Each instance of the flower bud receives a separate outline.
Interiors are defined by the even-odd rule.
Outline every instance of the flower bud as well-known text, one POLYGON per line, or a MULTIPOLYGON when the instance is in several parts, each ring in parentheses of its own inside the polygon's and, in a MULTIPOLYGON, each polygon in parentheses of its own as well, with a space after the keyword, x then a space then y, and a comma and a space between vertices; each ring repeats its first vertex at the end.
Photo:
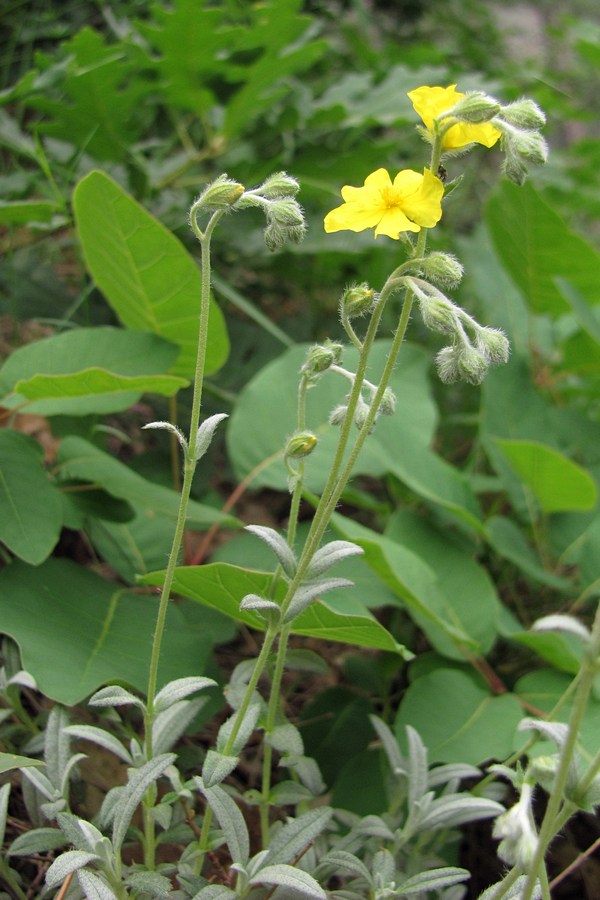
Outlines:
POLYGON ((526 783, 522 786, 521 796, 517 804, 496 819, 493 829, 492 836, 501 840, 498 849, 498 856, 510 866, 517 866, 525 872, 531 864, 538 846, 538 836, 536 832, 531 809, 532 787, 526 783))
POLYGON ((271 201, 267 210, 267 215, 270 220, 286 227, 293 227, 304 226, 304 218, 301 207, 294 199, 284 198, 271 201))
POLYGON ((345 419, 347 412, 348 407, 344 404, 340 404, 335 407, 330 413, 328 419, 329 423, 333 426, 341 426, 345 419))
POLYGON ((497 101, 481 92, 475 92, 467 93, 450 111, 445 113, 445 116, 451 116, 465 122, 473 124, 487 122, 499 113, 501 108, 497 101))
POLYGON ((548 147, 543 137, 536 131, 528 131, 516 130, 511 136, 512 146, 515 152, 528 162, 535 165, 542 165, 546 163, 548 155, 548 147))
POLYGON ((509 341, 501 330, 487 327, 483 327, 478 330, 476 340, 477 350, 491 363, 499 364, 508 362, 510 347, 509 341))
POLYGON ((391 388, 387 387, 384 391, 379 407, 378 412, 383 415, 393 415, 396 408, 396 396, 391 388))
POLYGON ((546 116, 532 99, 523 98, 519 100, 502 107, 501 112, 501 117, 510 124, 520 129, 529 130, 536 130, 542 127, 546 122, 546 116))
POLYGON ((297 459, 303 458, 311 454, 317 444, 318 440, 314 433, 306 431, 296 433, 289 438, 285 450, 285 457, 297 459))
POLYGON ((527 167, 521 156, 511 150, 507 144, 503 170, 504 174, 515 184, 522 186, 526 180, 528 173, 527 167))
POLYGON ((289 197, 295 197, 299 190, 299 183, 292 177, 283 172, 279 172, 270 176, 260 187, 256 189, 256 193, 268 200, 272 200, 289 197))
POLYGON ((240 198, 246 189, 240 184, 227 178, 227 175, 222 175, 207 187, 194 204, 194 207, 200 207, 206 210, 214 210, 225 209, 234 205, 240 198))
POLYGON ((441 296, 423 296, 419 298, 419 306, 424 324, 428 328, 436 332, 444 334, 454 334, 457 329, 457 323, 456 314, 452 303, 441 296))
POLYGON ((423 261, 421 267, 426 278, 432 282, 442 287, 451 289, 456 287, 460 284, 463 274, 463 268, 461 264, 452 254, 436 251, 429 254, 423 261))
POLYGON ((477 385, 481 383, 487 371, 488 363, 484 356, 468 343, 443 348, 437 355, 436 362, 440 379, 445 383, 450 383, 460 379, 472 384, 477 385))
POLYGON ((351 318, 360 316, 367 312, 373 305, 374 292, 364 281, 363 283, 349 286, 343 293, 340 301, 341 309, 344 314, 347 318, 351 318))
POLYGON ((371 407, 366 403, 362 397, 360 397, 357 404, 354 415, 354 423, 359 430, 363 428, 370 412, 371 407))
POLYGON ((332 366, 340 363, 343 350, 343 344, 326 339, 321 345, 314 345, 309 349, 304 363, 300 370, 301 374, 307 377, 312 381, 317 381, 316 377, 324 372, 332 366))

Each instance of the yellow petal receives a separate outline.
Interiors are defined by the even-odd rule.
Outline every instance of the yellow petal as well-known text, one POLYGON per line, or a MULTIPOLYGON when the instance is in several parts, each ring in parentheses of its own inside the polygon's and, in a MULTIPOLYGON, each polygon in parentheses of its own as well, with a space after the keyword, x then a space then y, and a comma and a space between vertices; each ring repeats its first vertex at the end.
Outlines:
POLYGON ((346 203, 330 212, 325 216, 324 223, 325 232, 330 233, 342 230, 349 230, 357 232, 370 228, 375 227, 381 217, 381 208, 365 209, 361 204, 355 203, 346 203))
POLYGON ((392 207, 385 212, 375 230, 375 236, 384 235, 397 240, 401 232, 407 231, 416 232, 420 231, 420 226, 411 221, 403 211, 398 207, 392 207))
POLYGON ((443 149, 457 149, 465 146, 470 143, 478 143, 490 148, 498 141, 502 133, 489 122, 477 124, 459 122, 447 131, 444 136, 442 143, 443 149))
POLYGON ((419 190, 405 200, 403 204, 404 211, 409 218, 420 226, 427 227, 434 227, 440 219, 442 214, 441 202, 444 194, 444 185, 429 169, 424 169, 419 190))
POLYGON ((450 109, 461 99, 466 95, 456 91, 456 83, 446 88, 423 86, 408 93, 414 108, 428 129, 432 129, 433 120, 445 111, 450 109))

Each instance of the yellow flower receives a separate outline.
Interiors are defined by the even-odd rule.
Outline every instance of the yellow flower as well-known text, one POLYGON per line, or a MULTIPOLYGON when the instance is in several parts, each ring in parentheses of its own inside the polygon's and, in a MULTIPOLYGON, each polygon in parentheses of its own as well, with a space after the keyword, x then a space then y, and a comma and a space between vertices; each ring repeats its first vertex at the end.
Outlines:
MULTIPOLYGON (((408 93, 415 110, 420 116, 428 130, 432 133, 434 121, 446 111, 454 107, 457 103, 465 98, 465 94, 457 91, 455 83, 446 88, 423 86, 408 93)), ((442 150, 451 150, 460 148, 472 143, 478 143, 490 148, 497 142, 501 135, 500 131, 489 122, 475 124, 464 122, 458 122, 446 131, 442 140, 442 150)), ((444 122, 443 118, 439 121, 444 122)))
POLYGON ((382 234, 397 240, 400 233, 405 231, 418 232, 423 227, 433 227, 442 216, 441 203, 444 192, 443 183, 426 168, 422 175, 412 170, 404 170, 398 173, 392 182, 387 170, 381 168, 366 177, 363 187, 343 186, 341 193, 345 203, 327 214, 324 221, 325 232, 345 230, 357 232, 375 227, 375 236, 382 234))

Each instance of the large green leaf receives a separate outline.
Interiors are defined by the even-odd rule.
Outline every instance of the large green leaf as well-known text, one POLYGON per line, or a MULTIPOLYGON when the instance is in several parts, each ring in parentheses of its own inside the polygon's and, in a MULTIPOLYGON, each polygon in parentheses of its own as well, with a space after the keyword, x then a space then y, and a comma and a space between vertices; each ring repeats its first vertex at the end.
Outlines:
POLYGON ((46 63, 54 69, 44 83, 42 78, 36 91, 36 84, 26 102, 45 114, 45 120, 38 126, 42 132, 69 144, 97 159, 110 161, 131 159, 131 147, 138 137, 140 125, 147 113, 143 99, 149 92, 150 86, 147 80, 135 74, 130 48, 122 43, 105 44, 103 37, 91 28, 83 27, 64 47, 65 62, 57 66, 53 61, 40 55, 39 62, 46 63), (60 93, 48 89, 48 81, 61 80, 60 93))
MULTIPOLYGON (((149 518, 166 517, 173 521, 176 517, 179 505, 179 494, 173 490, 148 481, 127 466, 82 438, 72 436, 62 440, 57 457, 59 477, 63 480, 78 480, 92 483, 101 487, 114 496, 128 502, 149 518)), ((237 520, 201 503, 191 500, 188 509, 188 524, 193 525, 208 525, 218 521, 224 525, 234 526, 238 524, 237 520)))
POLYGON ((177 347, 153 334, 107 327, 74 329, 21 347, 10 355, 0 370, 0 395, 4 394, 2 403, 9 408, 26 405, 28 412, 44 415, 77 415, 102 414, 123 410, 135 403, 143 392, 153 392, 170 395, 187 384, 185 380, 164 374, 177 358, 177 347))
MULTIPOLYGON (((19 644, 25 669, 33 675, 40 690, 49 698, 73 706, 106 682, 123 682, 142 691, 146 690, 151 646, 157 611, 157 598, 136 595, 67 560, 51 558, 35 569, 18 562, 5 568, 0 576, 0 628, 19 644)), ((167 623, 159 670, 159 682, 163 684, 175 678, 202 674, 212 645, 210 629, 203 632, 188 627, 181 607, 171 605, 168 610, 167 623)))
POLYGON ((332 524, 343 537, 356 543, 364 549, 366 561, 396 596, 438 651, 449 658, 463 660, 466 653, 480 652, 483 645, 488 647, 492 636, 489 601, 480 621, 469 610, 461 609, 455 598, 444 592, 434 567, 435 559, 430 566, 427 552, 424 558, 413 550, 386 536, 381 535, 350 519, 335 514, 332 524))
POLYGON ((513 279, 523 292, 533 311, 559 314, 569 310, 569 305, 555 282, 557 276, 566 280, 591 303, 600 303, 600 254, 585 240, 570 229, 557 213, 534 188, 530 182, 520 187, 503 180, 488 202, 486 221, 499 256, 513 279))
POLYGON ((496 590, 487 572, 476 560, 474 547, 470 548, 463 543, 453 539, 452 533, 442 532, 425 522, 423 518, 408 510, 400 510, 391 517, 385 530, 385 537, 420 556, 436 573, 438 590, 445 600, 447 621, 462 628, 479 642, 479 653, 485 654, 489 651, 497 636, 500 605, 496 590))
MULTIPOLYGON (((260 572, 222 563, 212 563, 204 566, 190 566, 177 568, 173 584, 173 591, 218 611, 236 621, 258 630, 265 630, 265 621, 259 614, 251 610, 240 610, 239 605, 244 596, 251 593, 265 597, 269 595, 273 573, 260 572)), ((346 615, 333 611, 324 601, 315 601, 293 621, 292 633, 327 640, 337 641, 358 646, 403 653, 405 649, 395 641, 391 634, 373 618, 368 616, 346 615)), ((161 585, 165 572, 153 572, 139 580, 144 584, 161 585)))
MULTIPOLYGON (((199 267, 177 238, 143 208, 115 182, 102 172, 93 171, 80 181, 74 192, 74 208, 78 231, 89 271, 122 323, 129 328, 148 331, 165 338, 180 347, 180 354, 170 373, 191 378, 194 372, 198 338, 201 283, 199 267)), ((214 372, 226 361, 229 347, 223 316, 215 303, 211 301, 206 367, 206 372, 214 372)))
POLYGON ((451 668, 440 668, 415 679, 405 694, 395 722, 395 731, 399 741, 403 743, 407 724, 417 730, 428 749, 430 762, 479 764, 490 759, 501 760, 509 756, 514 746, 515 729, 523 715, 523 711, 516 697, 510 694, 493 695, 478 677, 469 672, 451 668))
MULTIPOLYGON (((476 527, 480 527, 477 504, 464 476, 430 450, 436 423, 437 414, 427 377, 429 360, 420 349, 406 343, 391 381, 397 397, 397 406, 394 416, 380 418, 362 450, 354 471, 379 477, 391 473, 428 501, 442 505, 476 527)), ((230 456, 240 479, 256 469, 254 486, 267 486, 281 490, 287 489, 287 474, 280 455, 287 438, 295 429, 298 374, 306 353, 307 345, 297 345, 267 365, 252 379, 241 393, 229 423, 227 438, 230 456)), ((323 488, 329 473, 340 431, 328 423, 329 412, 344 399, 348 389, 347 382, 335 373, 329 373, 308 393, 306 424, 318 437, 316 449, 305 461, 306 483, 316 493, 323 488)), ((374 345, 368 379, 377 383, 391 342, 379 341, 374 345)), ((344 355, 344 363, 351 371, 357 364, 357 352, 351 347, 344 355)))
POLYGON ((595 506, 597 499, 597 489, 593 478, 586 470, 554 449, 540 442, 496 438, 495 442, 522 481, 532 493, 544 513, 577 510, 589 510, 595 506))
POLYGON ((41 563, 50 553, 58 540, 63 520, 63 508, 60 493, 44 471, 42 465, 42 450, 39 444, 25 435, 5 429, 0 429, 0 540, 17 556, 33 565, 41 563))

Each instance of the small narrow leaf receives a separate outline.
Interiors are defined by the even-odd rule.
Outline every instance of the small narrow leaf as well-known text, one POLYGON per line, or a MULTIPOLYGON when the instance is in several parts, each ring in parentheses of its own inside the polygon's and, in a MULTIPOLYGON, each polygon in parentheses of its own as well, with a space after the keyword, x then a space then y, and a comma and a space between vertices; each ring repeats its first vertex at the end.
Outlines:
POLYGON ((0 847, 2 847, 4 840, 7 819, 8 803, 11 786, 9 782, 0 787, 0 847))
POLYGON ((427 891, 438 891, 451 886, 465 881, 469 879, 470 875, 469 871, 461 868, 453 867, 444 867, 422 872, 406 880, 398 885, 398 896, 410 896, 414 894, 420 894, 427 891))
POLYGON ((115 736, 103 729, 95 726, 85 725, 70 725, 65 728, 66 734, 79 739, 89 741, 110 751, 123 761, 129 765, 133 764, 131 756, 128 751, 115 736))
POLYGON ((134 705, 145 710, 145 704, 137 697, 125 689, 117 685, 111 685, 101 689, 93 694, 88 703, 92 706, 105 707, 127 705, 134 705))
POLYGON ((343 578, 330 578, 321 580, 301 586, 295 594, 284 617, 285 622, 290 622, 306 609, 314 599, 331 590, 343 587, 350 587, 354 585, 351 580, 343 578))
POLYGON ((1 774, 12 769, 21 768, 25 768, 31 766, 44 766, 44 762, 41 760, 9 753, 0 752, 0 774, 1 774))
POLYGON ((220 783, 230 774, 234 771, 239 762, 239 757, 235 756, 228 756, 213 750, 209 749, 206 755, 202 769, 202 779, 206 787, 210 788, 220 783))
MULTIPOLYGON (((237 754, 242 750, 256 726, 260 712, 260 704, 254 702, 249 708, 243 718, 242 723, 237 734, 233 745, 230 749, 233 754, 237 754)), ((220 752, 224 750, 235 723, 237 723, 238 713, 236 712, 225 721, 219 730, 217 738, 217 750, 220 752)))
POLYGON ((248 863, 250 845, 247 827, 241 811, 232 798, 219 786, 209 788, 204 785, 201 778, 195 777, 197 782, 215 816, 224 835, 233 863, 244 866, 248 863))
POLYGON ((288 865, 278 864, 261 869, 256 875, 249 879, 250 884, 259 884, 264 883, 278 885, 292 890, 299 895, 317 900, 326 900, 327 895, 314 878, 306 872, 288 865))
POLYGON ((152 734, 154 753, 159 754, 169 751, 186 730, 198 712, 206 702, 205 697, 194 701, 184 700, 180 701, 170 706, 157 715, 152 727, 152 734))
POLYGON ((356 544, 348 541, 340 540, 336 540, 325 545, 316 552, 307 570, 307 579, 313 579, 322 575, 331 567, 338 562, 351 556, 364 554, 364 550, 356 544))
POLYGON ((100 859, 96 854, 77 850, 72 850, 64 853, 55 860, 48 869, 46 873, 46 882, 49 888, 57 887, 61 885, 70 874, 82 868, 92 861, 99 861, 100 859))
POLYGON ((307 848, 310 843, 322 832, 331 818, 332 812, 328 807, 320 807, 309 811, 283 825, 272 837, 268 851, 263 861, 264 865, 272 866, 282 863, 288 863, 292 861, 307 848))
POLYGON ((531 631, 555 631, 569 633, 581 639, 584 643, 588 643, 591 639, 591 634, 588 628, 578 620, 571 616, 559 614, 553 614, 541 618, 535 621, 531 627, 531 631))
POLYGON ((226 418, 228 418, 228 414, 224 413, 218 413, 206 419, 199 427, 197 433, 194 457, 196 461, 200 460, 205 454, 211 443, 216 429, 219 423, 226 418))
POLYGON ((118 896, 103 878, 87 869, 83 869, 78 872, 78 880, 85 894, 86 900, 118 900, 118 896))
POLYGON ((120 797, 114 817, 113 834, 113 844, 115 851, 119 851, 125 838, 131 819, 144 794, 150 785, 157 780, 176 759, 176 754, 168 753, 154 758, 139 769, 130 773, 129 781, 120 797))
POLYGON ((171 681, 160 690, 155 697, 154 706, 155 712, 159 712, 166 708, 170 705, 194 693, 208 688, 217 686, 217 682, 211 678, 199 676, 189 676, 171 681))
POLYGON ((320 860, 319 867, 333 868, 336 872, 340 870, 350 872, 356 876, 363 878, 368 885, 372 886, 372 877, 366 865, 357 857, 353 853, 340 849, 333 849, 320 860))
POLYGON ((66 844, 67 840, 62 832, 55 828, 36 828, 17 836, 7 850, 7 855, 12 856, 27 857, 33 854, 44 853, 58 849, 66 844))
POLYGON ((255 535, 265 542, 276 555, 281 566, 288 578, 293 578, 297 567, 297 561, 293 552, 283 537, 275 530, 266 526, 254 525, 249 525, 244 529, 255 535))

